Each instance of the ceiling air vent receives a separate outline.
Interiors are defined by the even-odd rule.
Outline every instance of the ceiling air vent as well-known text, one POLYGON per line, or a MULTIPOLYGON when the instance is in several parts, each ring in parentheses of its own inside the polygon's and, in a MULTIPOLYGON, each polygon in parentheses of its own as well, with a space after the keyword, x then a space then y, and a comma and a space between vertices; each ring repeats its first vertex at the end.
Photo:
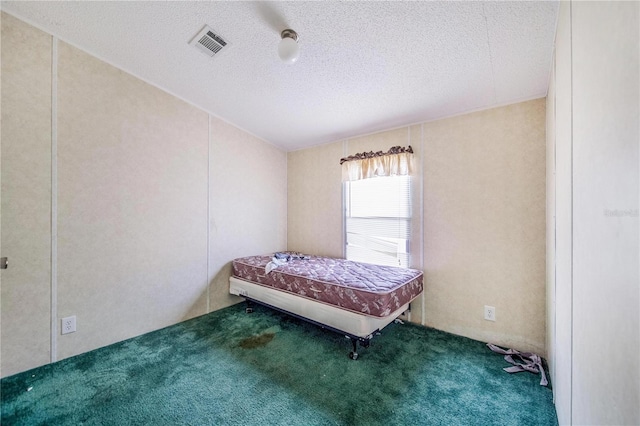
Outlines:
POLYGON ((228 44, 222 37, 214 32, 209 26, 205 25, 201 31, 193 37, 189 44, 195 46, 204 53, 211 57, 219 54, 221 50, 227 46, 228 44))

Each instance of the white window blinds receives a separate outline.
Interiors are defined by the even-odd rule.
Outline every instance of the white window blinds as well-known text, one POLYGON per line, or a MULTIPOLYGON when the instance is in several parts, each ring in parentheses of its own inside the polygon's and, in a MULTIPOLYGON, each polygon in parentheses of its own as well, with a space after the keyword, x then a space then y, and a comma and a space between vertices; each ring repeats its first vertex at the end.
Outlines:
POLYGON ((355 261, 393 266, 409 267, 410 261, 409 245, 411 230, 411 209, 410 176, 387 176, 353 181, 344 183, 346 235, 346 258, 355 261))

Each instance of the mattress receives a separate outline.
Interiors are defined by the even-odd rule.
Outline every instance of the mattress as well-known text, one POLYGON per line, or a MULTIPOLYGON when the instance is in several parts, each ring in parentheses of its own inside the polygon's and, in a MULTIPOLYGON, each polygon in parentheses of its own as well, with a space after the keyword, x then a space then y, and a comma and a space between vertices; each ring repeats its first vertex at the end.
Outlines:
POLYGON ((423 291, 423 273, 418 270, 368 264, 341 259, 311 256, 306 259, 293 259, 266 274, 265 267, 273 257, 269 255, 238 258, 232 262, 233 275, 237 278, 275 289, 358 313, 376 317, 386 317, 407 304, 423 291))

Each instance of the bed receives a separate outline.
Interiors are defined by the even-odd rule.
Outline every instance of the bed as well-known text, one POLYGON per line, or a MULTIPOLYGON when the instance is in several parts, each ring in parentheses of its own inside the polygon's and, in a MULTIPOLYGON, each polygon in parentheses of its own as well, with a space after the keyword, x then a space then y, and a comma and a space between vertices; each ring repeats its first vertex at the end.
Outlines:
POLYGON ((247 302, 247 312, 251 312, 253 303, 259 303, 343 334, 352 341, 353 349, 348 355, 353 359, 358 359, 357 343, 367 348, 373 336, 407 310, 411 302, 423 292, 423 273, 418 270, 368 264, 341 259, 313 256, 290 255, 274 265, 274 254, 236 258, 232 263, 232 275, 230 279, 230 293, 245 298, 247 302))

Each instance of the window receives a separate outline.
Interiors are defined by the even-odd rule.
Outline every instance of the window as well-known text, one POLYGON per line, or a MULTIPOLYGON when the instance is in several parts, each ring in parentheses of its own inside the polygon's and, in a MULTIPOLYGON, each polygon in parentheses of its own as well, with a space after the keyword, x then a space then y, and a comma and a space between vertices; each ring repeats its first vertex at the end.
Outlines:
POLYGON ((408 268, 410 264, 411 204, 410 176, 386 176, 359 180, 344 183, 345 208, 346 252, 346 258, 355 261, 408 268))

